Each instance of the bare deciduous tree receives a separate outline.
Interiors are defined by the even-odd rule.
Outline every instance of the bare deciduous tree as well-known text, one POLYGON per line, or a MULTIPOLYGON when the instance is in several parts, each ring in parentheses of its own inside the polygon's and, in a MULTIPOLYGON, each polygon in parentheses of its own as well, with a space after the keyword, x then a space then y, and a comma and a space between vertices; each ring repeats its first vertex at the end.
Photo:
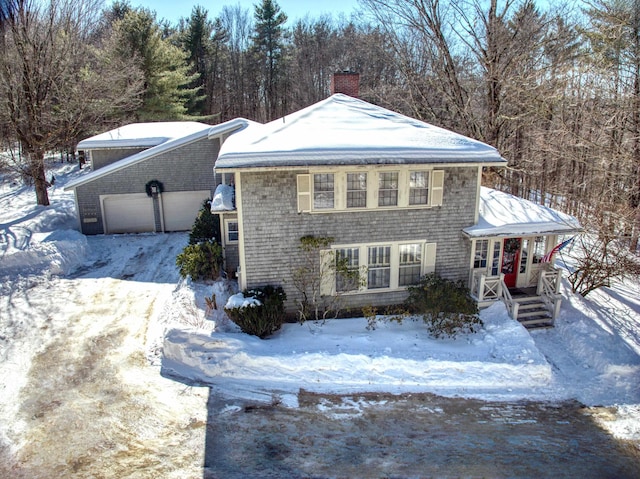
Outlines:
POLYGON ((43 2, 35 0, 9 0, 11 6, 2 27, 0 39, 0 94, 2 115, 21 148, 18 164, 23 174, 33 180, 38 205, 49 205, 44 158, 46 153, 52 149, 75 144, 80 133, 95 128, 95 123, 102 121, 107 113, 126 104, 134 108, 138 105, 135 100, 139 86, 127 65, 111 63, 110 59, 91 48, 91 35, 99 13, 100 2, 96 0, 51 0, 43 2))

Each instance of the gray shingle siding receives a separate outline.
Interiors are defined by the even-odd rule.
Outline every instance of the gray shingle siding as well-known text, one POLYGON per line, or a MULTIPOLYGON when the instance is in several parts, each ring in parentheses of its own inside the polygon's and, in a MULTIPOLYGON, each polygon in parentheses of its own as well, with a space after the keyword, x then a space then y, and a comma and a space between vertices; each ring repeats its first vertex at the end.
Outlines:
POLYGON ((118 149, 100 149, 90 150, 92 167, 94 171, 110 164, 143 151, 148 148, 120 148, 118 149))
POLYGON ((76 193, 81 230, 85 234, 103 234, 103 221, 99 195, 129 194, 134 193, 145 193, 145 184, 151 180, 158 180, 163 184, 164 192, 210 190, 213 194, 214 182, 213 167, 219 150, 220 144, 218 139, 209 140, 205 138, 143 160, 76 187, 76 193), (95 222, 85 222, 94 218, 95 222))
MULTIPOLYGON (((242 172, 241 177, 245 269, 244 274, 249 288, 270 284, 283 286, 287 295, 288 311, 293 313, 298 294, 292 283, 292 274, 301 264, 302 257, 298 249, 300 236, 308 235, 333 237, 336 244, 368 243, 413 240, 424 240, 437 243, 436 272, 447 279, 467 281, 469 272, 470 246, 463 238, 461 230, 475 223, 476 185, 478 171, 476 167, 445 168, 443 206, 429 209, 405 209, 317 214, 297 213, 296 175, 307 171, 242 172)), ((406 295, 403 290, 385 293, 344 295, 343 300, 346 307, 375 306, 402 302, 406 295)))

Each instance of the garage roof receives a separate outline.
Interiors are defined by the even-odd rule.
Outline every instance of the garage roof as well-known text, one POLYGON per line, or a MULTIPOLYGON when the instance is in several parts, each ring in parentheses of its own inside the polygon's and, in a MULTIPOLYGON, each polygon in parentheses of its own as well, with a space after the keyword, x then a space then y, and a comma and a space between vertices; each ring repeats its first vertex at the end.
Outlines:
POLYGON ((210 125, 197 122, 148 122, 146 123, 135 123, 123 126, 94 136, 81 141, 77 146, 77 150, 89 150, 99 148, 154 147, 173 139, 182 137, 211 128, 210 125))
MULTIPOLYGON (((70 182, 65 186, 65 190, 69 190, 110 174, 115 171, 125 168, 131 165, 145 160, 195 141, 206 138, 213 138, 222 136, 244 128, 253 122, 242 118, 238 118, 214 126, 199 124, 205 127, 196 129, 196 131, 184 136, 173 138, 165 141, 158 145, 103 167, 70 182)), ((180 131, 188 131, 188 127, 180 131)), ((212 159, 212 169, 215 159, 212 159)), ((130 141, 135 142, 134 137, 130 141)), ((181 122, 175 122, 177 125, 181 122)))

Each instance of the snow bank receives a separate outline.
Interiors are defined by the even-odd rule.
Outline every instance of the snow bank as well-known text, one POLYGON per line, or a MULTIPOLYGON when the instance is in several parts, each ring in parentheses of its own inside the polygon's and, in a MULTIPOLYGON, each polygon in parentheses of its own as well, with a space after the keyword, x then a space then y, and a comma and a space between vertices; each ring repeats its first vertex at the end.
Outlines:
POLYGON ((164 342, 163 368, 167 374, 214 386, 224 385, 225 392, 244 396, 248 394, 269 396, 269 392, 296 394, 300 388, 316 392, 343 393, 382 391, 395 393, 412 392, 431 392, 443 395, 503 399, 548 399, 553 396, 551 369, 524 328, 509 318, 503 306, 495 305, 488 314, 487 325, 479 334, 459 337, 455 340, 435 340, 429 337, 422 321, 406 321, 402 324, 381 322, 375 330, 366 330, 367 321, 363 318, 333 320, 326 323, 287 324, 267 341, 241 333, 214 332, 210 334, 198 334, 180 329, 169 329, 164 342))
POLYGON ((85 236, 74 230, 55 231, 48 235, 41 241, 35 242, 24 249, 14 249, 10 252, 5 253, 0 264, 0 276, 39 274, 46 272, 50 274, 59 275, 68 274, 84 262, 88 251, 88 244, 85 236))

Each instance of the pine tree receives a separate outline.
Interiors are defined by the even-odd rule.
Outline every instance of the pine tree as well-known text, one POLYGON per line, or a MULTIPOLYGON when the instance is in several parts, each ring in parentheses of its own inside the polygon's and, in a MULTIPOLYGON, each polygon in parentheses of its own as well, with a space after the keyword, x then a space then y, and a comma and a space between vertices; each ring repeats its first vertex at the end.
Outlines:
POLYGON ((209 19, 207 11, 202 6, 194 6, 191 15, 188 19, 182 19, 178 28, 177 43, 188 54, 188 61, 195 76, 190 88, 199 88, 203 95, 191 100, 188 105, 188 114, 205 116, 212 114, 211 104, 223 49, 223 44, 227 38, 226 32, 223 28, 219 19, 213 21, 209 19))
POLYGON ((271 0, 263 0, 261 4, 255 6, 255 32, 253 40, 253 51, 261 73, 260 90, 267 120, 274 119, 284 112, 284 96, 279 95, 282 90, 281 86, 284 76, 285 31, 283 25, 287 20, 286 14, 280 11, 278 4, 271 0))
POLYGON ((122 20, 116 21, 114 27, 118 40, 120 54, 124 57, 133 57, 137 58, 143 72, 145 81, 145 89, 142 108, 138 112, 138 119, 143 120, 157 120, 182 119, 187 117, 187 103, 196 101, 200 88, 190 88, 189 85, 197 78, 197 74, 190 74, 186 53, 165 38, 154 14, 146 9, 137 9, 126 12, 122 20))

